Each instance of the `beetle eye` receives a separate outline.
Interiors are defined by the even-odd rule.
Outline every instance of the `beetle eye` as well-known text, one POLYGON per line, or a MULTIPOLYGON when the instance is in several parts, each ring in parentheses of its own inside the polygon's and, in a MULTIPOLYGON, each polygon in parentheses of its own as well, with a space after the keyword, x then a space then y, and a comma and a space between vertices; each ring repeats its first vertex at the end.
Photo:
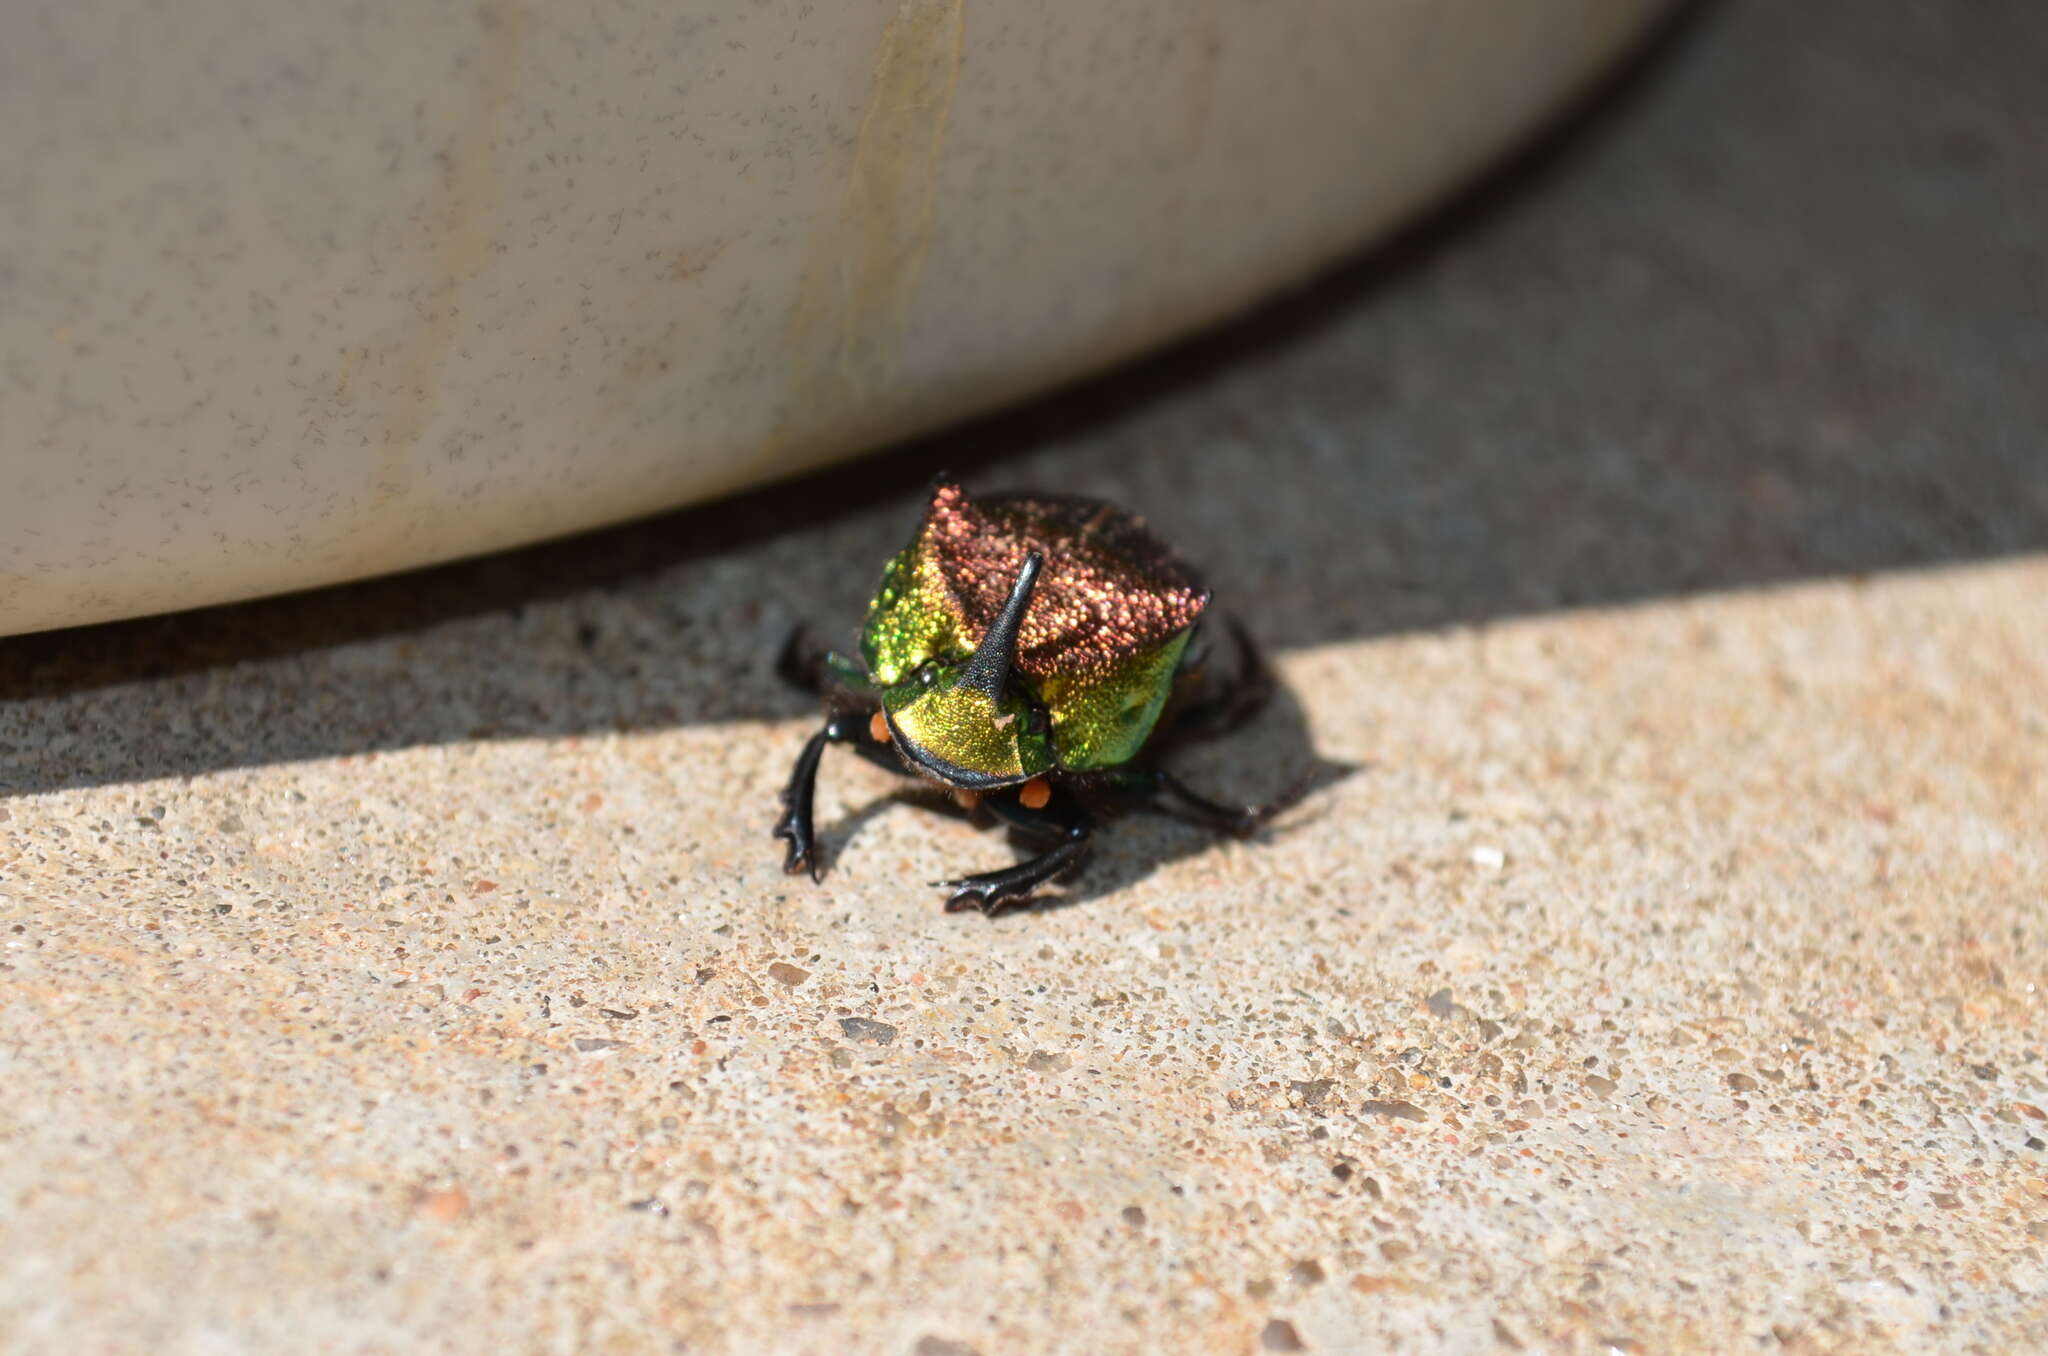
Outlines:
POLYGON ((1050 722, 1047 715, 1042 709, 1033 709, 1028 719, 1027 728, 1031 734, 1041 736, 1049 732, 1050 722))

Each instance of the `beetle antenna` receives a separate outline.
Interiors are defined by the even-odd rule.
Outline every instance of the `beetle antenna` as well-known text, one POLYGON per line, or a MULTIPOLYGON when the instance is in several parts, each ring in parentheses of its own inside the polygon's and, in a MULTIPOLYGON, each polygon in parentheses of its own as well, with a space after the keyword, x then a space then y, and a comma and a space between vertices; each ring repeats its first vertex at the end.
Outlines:
POLYGON ((989 627, 959 681, 959 685, 981 690, 993 701, 1000 701, 1014 660, 1021 627, 1044 558, 1038 551, 1028 553, 1002 611, 989 627))

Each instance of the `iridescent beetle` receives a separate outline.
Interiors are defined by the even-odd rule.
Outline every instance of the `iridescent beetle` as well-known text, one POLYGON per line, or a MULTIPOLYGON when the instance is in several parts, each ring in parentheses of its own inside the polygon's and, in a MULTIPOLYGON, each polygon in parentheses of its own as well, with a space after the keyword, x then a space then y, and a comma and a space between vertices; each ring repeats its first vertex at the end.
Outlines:
POLYGON ((1219 680, 1188 648, 1212 596, 1186 565, 1137 518, 1106 502, 1014 492, 973 500, 943 476, 933 486, 927 515, 910 545, 890 562, 869 610, 860 645, 864 667, 837 654, 811 652, 800 629, 783 653, 783 675, 824 697, 828 719, 803 747, 784 791, 774 835, 787 841, 786 871, 821 874, 812 812, 816 775, 825 746, 838 742, 893 771, 918 774, 949 790, 969 808, 984 807, 1047 849, 1021 864, 938 883, 953 889, 945 908, 997 914, 1023 903, 1035 888, 1080 866, 1094 826, 1093 810, 1146 807, 1242 837, 1300 798, 1306 783, 1273 803, 1229 807, 1196 794, 1156 764, 1157 757, 1175 738, 1221 732, 1255 713, 1272 691, 1270 676, 1241 630, 1231 628, 1241 657, 1234 673, 1219 680))

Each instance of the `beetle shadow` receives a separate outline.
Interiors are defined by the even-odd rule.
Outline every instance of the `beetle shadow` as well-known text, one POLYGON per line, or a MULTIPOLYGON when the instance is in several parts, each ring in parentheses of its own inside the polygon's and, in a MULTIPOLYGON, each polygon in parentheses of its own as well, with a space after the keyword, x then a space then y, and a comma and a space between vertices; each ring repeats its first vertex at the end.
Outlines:
MULTIPOLYGON (((1204 796, 1224 804, 1262 804, 1280 800, 1291 802, 1275 819, 1243 842, 1254 845, 1286 836, 1320 814, 1315 797, 1363 768, 1327 758, 1317 752, 1305 712, 1292 690, 1277 682, 1260 710, 1236 729, 1176 744, 1163 760, 1166 767, 1204 796)), ((1089 854, 1081 868, 1015 912, 1037 912, 1075 906, 1118 893, 1179 860, 1211 851, 1228 837, 1168 814, 1140 807, 1099 815, 1089 854)), ((1012 830, 1007 836, 1019 862, 1044 849, 1044 843, 1012 830)), ((984 871, 1001 863, 973 866, 984 871)))
MULTIPOLYGON (((821 881, 835 870, 843 852, 855 844, 866 826, 892 809, 913 799, 908 789, 899 789, 872 798, 842 815, 836 821, 820 825, 817 831, 816 851, 821 881)), ((936 811, 943 809, 935 796, 919 799, 920 808, 936 811)))
MULTIPOLYGON (((1991 28, 1952 25, 1923 43, 1861 39, 1846 8, 1684 5, 1655 41, 1541 141, 1413 229, 1237 321, 1062 391, 801 480, 586 536, 360 584, 138 621, 0 640, 0 797, 446 743, 665 729, 808 716, 816 708, 773 675, 773 656, 792 623, 840 628, 824 638, 844 646, 881 565, 910 536, 924 482, 951 466, 973 489, 1010 483, 1105 497, 1144 512, 1276 651, 1577 607, 2048 549, 2048 314, 2033 225, 2046 209, 2036 177, 2018 173, 2028 113, 2041 111, 2030 47, 1991 28), (1979 105, 1996 97, 2037 102, 1987 122, 1979 105)), ((1132 845, 1191 851, 1207 837, 1178 827, 1106 833, 1082 889, 1141 869, 1132 845)))

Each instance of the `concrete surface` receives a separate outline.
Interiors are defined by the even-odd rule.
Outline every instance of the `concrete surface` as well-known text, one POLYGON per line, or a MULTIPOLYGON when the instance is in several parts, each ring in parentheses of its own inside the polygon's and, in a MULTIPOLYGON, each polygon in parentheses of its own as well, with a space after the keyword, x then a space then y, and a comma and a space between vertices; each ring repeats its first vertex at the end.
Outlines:
POLYGON ((2031 4, 1755 4, 1708 7, 1590 121, 1449 221, 1224 335, 1066 397, 778 494, 395 583, 0 645, 0 1344, 15 1351, 1352 1351, 2017 1350, 2048 1345, 2048 1073, 2042 1003, 2048 819, 2048 259, 2042 245, 2048 20, 2031 4), (772 797, 811 721, 766 663, 793 619, 851 629, 872 572, 910 528, 919 480, 943 461, 977 483, 1061 486, 1130 502, 1207 564, 1218 593, 1274 645, 1292 696, 1257 727, 1182 764, 1204 787, 1271 791, 1316 751, 1352 765, 1260 843, 1224 845, 1150 819, 1118 824, 1065 907, 989 922, 941 915, 929 879, 1006 859, 1002 838, 898 800, 880 771, 835 759, 820 791, 833 868, 822 887, 778 873, 772 797))

